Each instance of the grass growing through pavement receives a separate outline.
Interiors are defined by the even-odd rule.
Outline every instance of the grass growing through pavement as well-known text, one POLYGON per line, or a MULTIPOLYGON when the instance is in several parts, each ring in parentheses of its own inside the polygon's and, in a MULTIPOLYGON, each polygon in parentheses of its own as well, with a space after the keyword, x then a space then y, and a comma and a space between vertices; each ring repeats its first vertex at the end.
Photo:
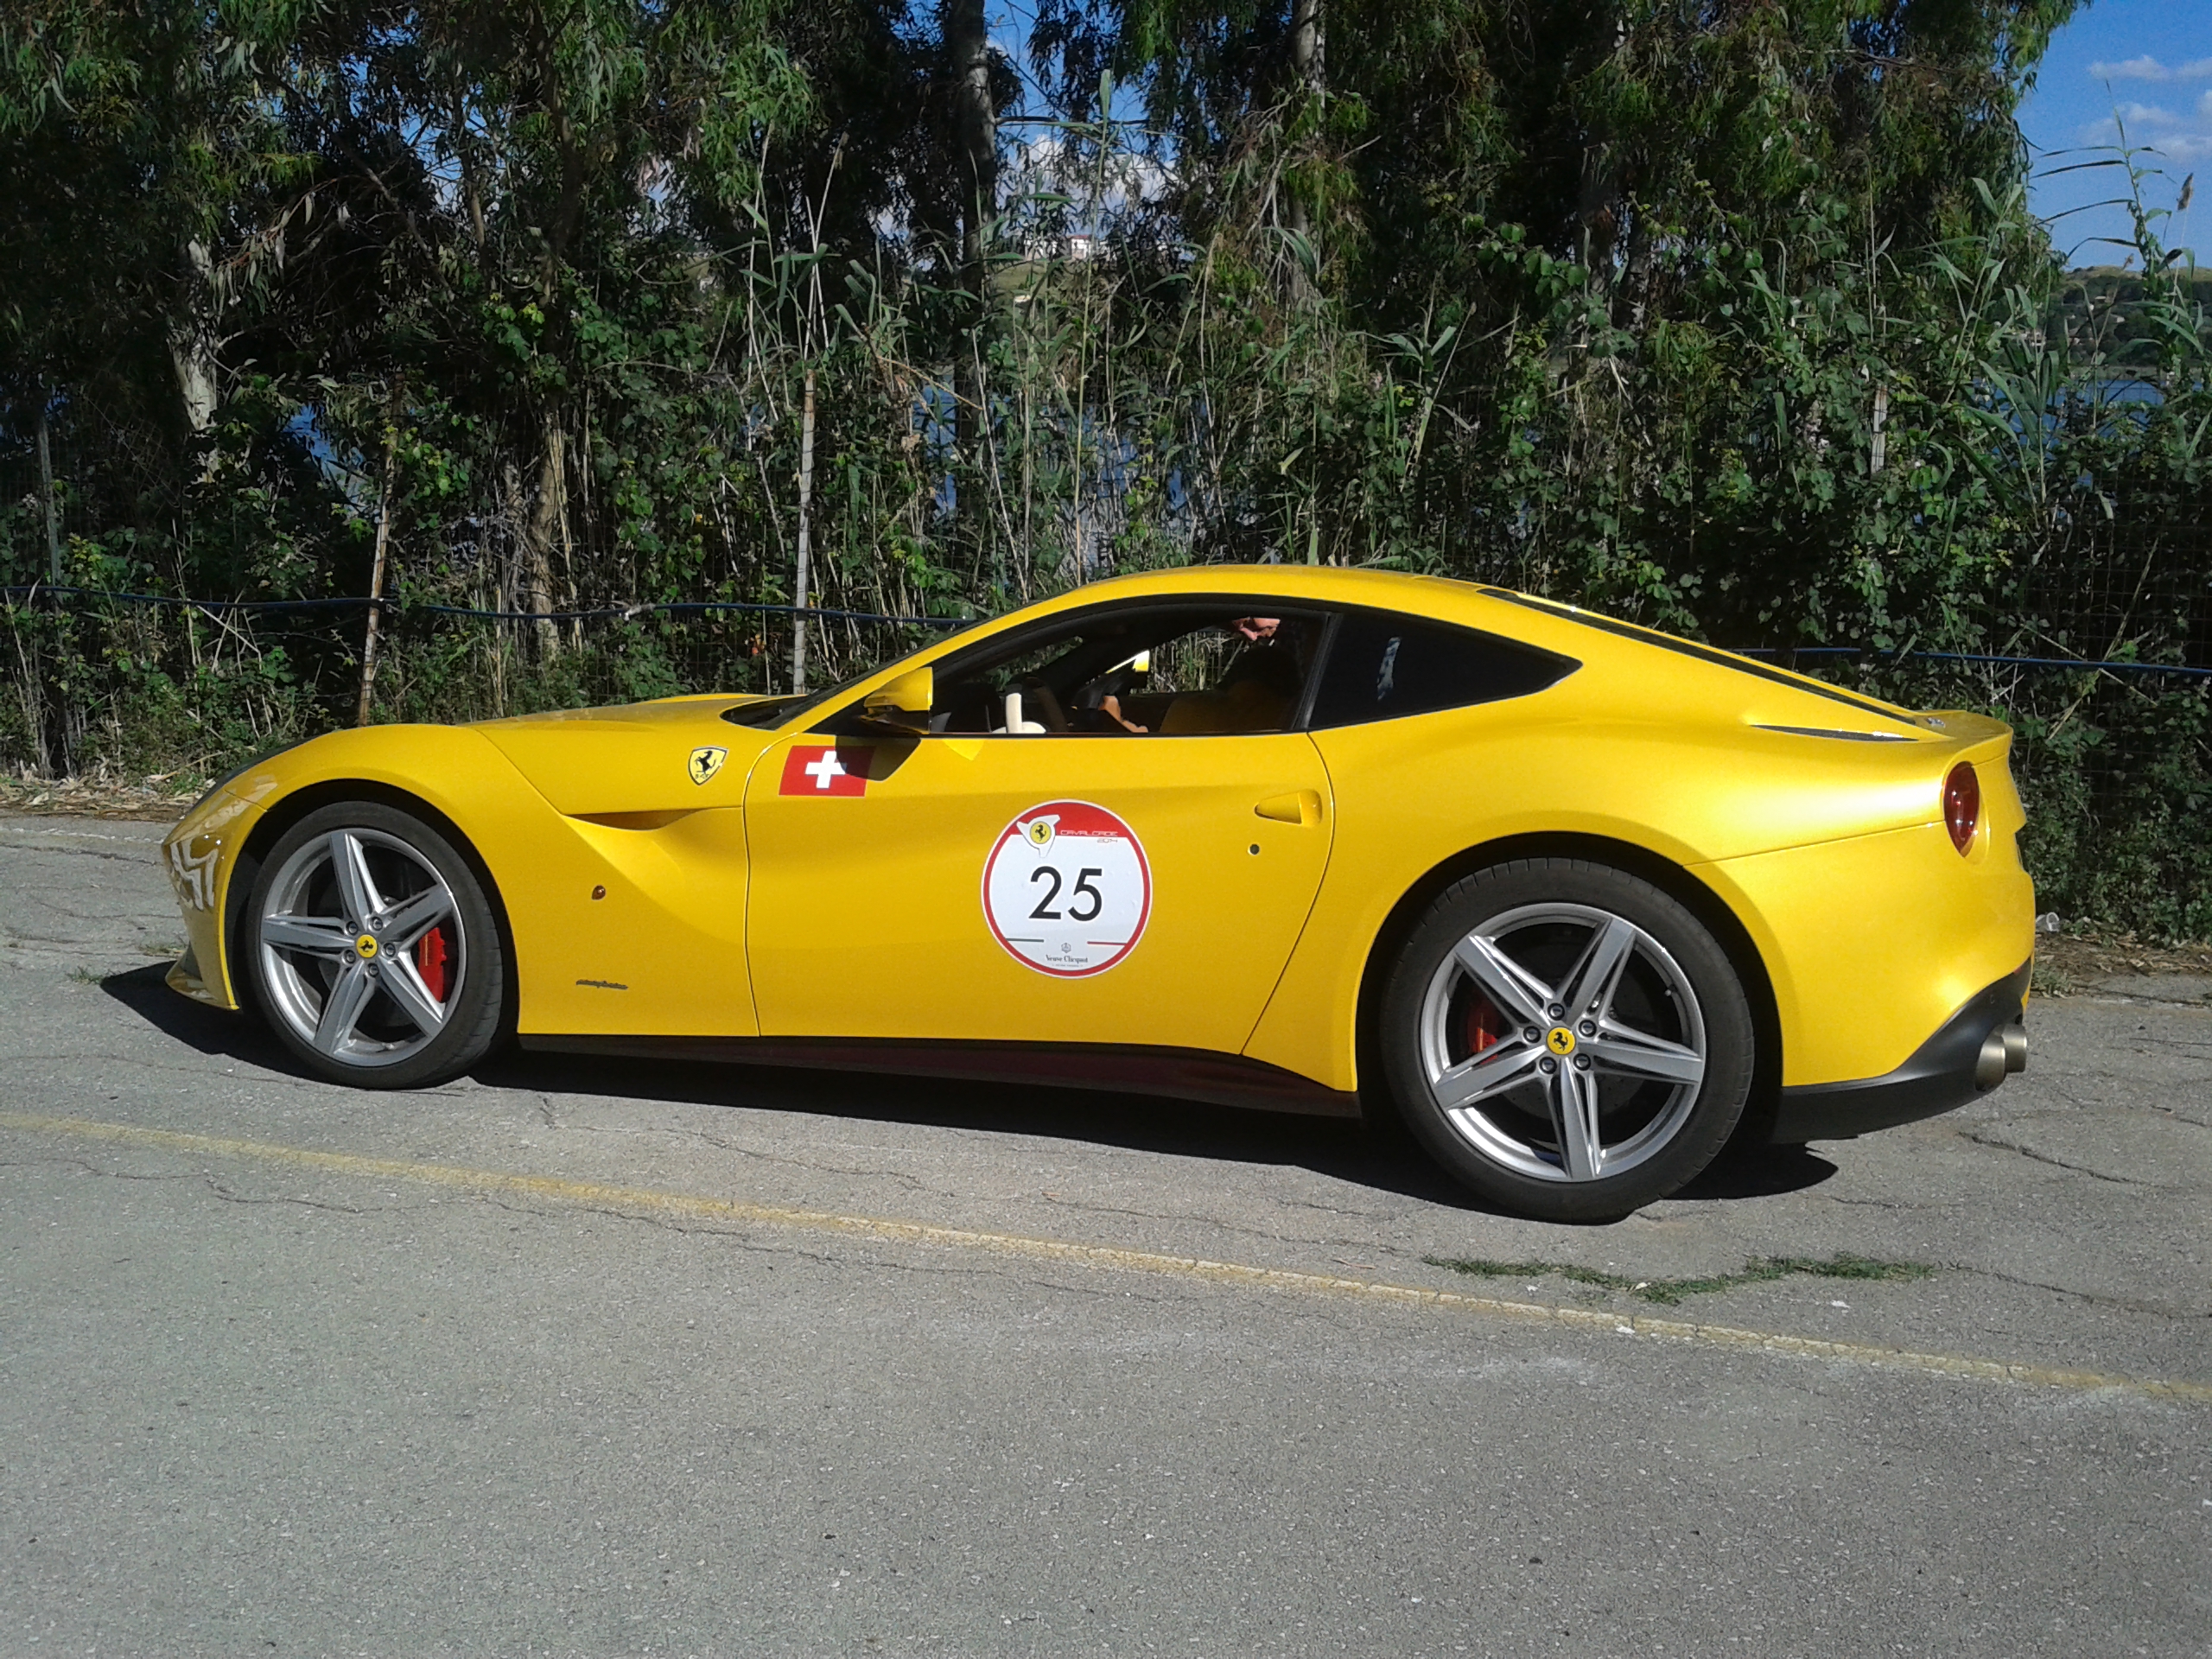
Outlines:
POLYGON ((1534 1261, 1506 1262, 1478 1258, 1423 1257, 1424 1262, 1473 1276, 1524 1279, 1550 1274, 1592 1287, 1631 1294, 1652 1302, 1675 1306, 1690 1295, 1709 1294, 1798 1274, 1834 1279, 1872 1281, 1905 1281, 1931 1276, 1937 1269, 1921 1263, 1883 1261, 1841 1252, 1827 1258, 1769 1257, 1748 1262, 1740 1271, 1712 1276, 1661 1280, 1631 1280, 1629 1276, 1579 1266, 1534 1261))

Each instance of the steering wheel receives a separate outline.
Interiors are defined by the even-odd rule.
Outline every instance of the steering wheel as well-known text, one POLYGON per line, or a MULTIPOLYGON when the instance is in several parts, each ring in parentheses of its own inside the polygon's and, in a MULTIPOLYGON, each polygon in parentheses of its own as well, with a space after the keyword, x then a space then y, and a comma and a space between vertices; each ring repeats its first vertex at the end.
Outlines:
POLYGON ((1084 684, 1077 694, 1076 723, 1080 730, 1125 735, 1128 728, 1105 712, 1103 706, 1107 698, 1127 699, 1136 677, 1126 667, 1110 670, 1084 684))
POLYGON ((1068 719, 1056 693, 1042 681, 1032 678, 1023 681, 1020 686, 1025 714, 1043 726, 1050 734, 1065 734, 1069 729, 1068 719))

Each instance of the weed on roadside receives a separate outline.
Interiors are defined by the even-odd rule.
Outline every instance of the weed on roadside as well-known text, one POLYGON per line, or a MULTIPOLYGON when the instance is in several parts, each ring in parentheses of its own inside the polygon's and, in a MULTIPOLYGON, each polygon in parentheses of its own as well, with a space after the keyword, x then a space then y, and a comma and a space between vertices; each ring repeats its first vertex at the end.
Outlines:
POLYGON ((1549 1274, 1594 1287, 1630 1294, 1654 1303, 1675 1306, 1691 1295, 1718 1293, 1749 1284, 1770 1281, 1797 1274, 1834 1279, 1903 1281, 1931 1276, 1937 1269, 1926 1264, 1885 1261, 1841 1253, 1822 1259, 1783 1256, 1754 1259, 1737 1272, 1711 1276, 1660 1280, 1634 1280, 1626 1275, 1573 1265, 1535 1261, 1506 1262, 1477 1258, 1423 1257, 1424 1262, 1472 1276, 1527 1279, 1549 1274))
POLYGON ((2080 982, 2072 975, 2039 953, 2035 959, 2031 976, 2031 994, 2034 996, 2063 997, 2071 995, 2081 988, 2080 982))

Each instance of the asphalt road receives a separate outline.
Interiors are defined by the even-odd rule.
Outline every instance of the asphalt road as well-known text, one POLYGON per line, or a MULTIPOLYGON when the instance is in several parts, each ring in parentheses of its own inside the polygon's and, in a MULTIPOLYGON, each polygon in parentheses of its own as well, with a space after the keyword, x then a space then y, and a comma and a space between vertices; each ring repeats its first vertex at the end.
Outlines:
POLYGON ((1354 1127, 1116 1097, 760 1071, 515 1059, 446 1088, 400 1097, 355 1095, 300 1077, 251 1025, 188 1005, 159 984, 179 935, 149 825, 16 817, 0 826, 0 1654, 2212 1655, 2212 987, 2161 981, 2161 997, 2038 1002, 2031 1070, 1982 1103, 1926 1124, 1758 1163, 1612 1227, 1558 1229, 1486 1214, 1354 1127), (1758 1261, 1881 1262, 1871 1280, 1788 1272, 1699 1290, 1758 1261))

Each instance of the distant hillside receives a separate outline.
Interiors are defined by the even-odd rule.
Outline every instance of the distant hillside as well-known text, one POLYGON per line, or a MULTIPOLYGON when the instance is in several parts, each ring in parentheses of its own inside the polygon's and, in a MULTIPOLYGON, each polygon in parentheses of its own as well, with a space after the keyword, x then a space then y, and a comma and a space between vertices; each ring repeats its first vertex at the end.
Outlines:
MULTIPOLYGON (((2110 359, 2121 362, 2143 362, 2152 348, 2146 337, 2150 321, 2145 315, 2146 280, 2141 270, 2103 265, 2068 272, 2057 300, 2058 318, 2078 346, 2100 346, 2110 359)), ((2172 273, 2180 283, 2180 304, 2194 312, 2199 337, 2212 343, 2212 270, 2188 268, 2172 273)))

